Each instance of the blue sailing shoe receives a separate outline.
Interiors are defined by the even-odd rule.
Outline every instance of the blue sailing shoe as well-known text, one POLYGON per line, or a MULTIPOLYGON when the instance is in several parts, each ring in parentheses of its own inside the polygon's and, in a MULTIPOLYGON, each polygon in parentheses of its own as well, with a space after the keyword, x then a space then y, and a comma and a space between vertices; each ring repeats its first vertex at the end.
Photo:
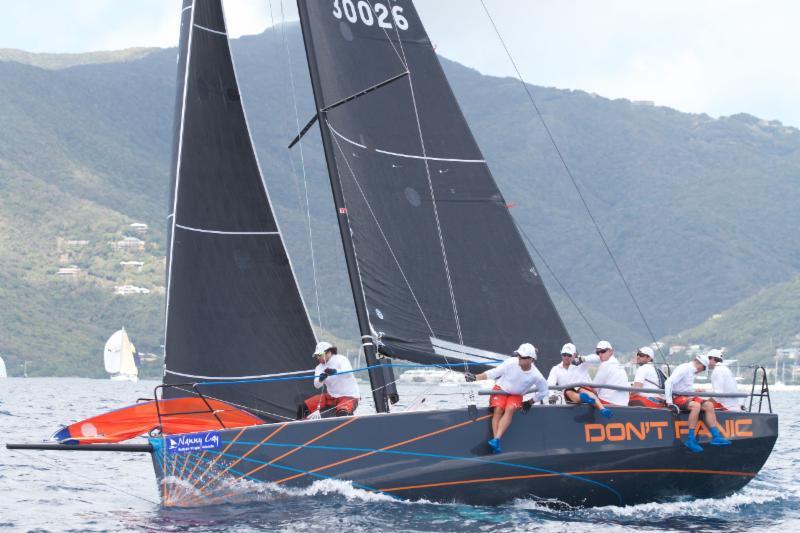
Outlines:
POLYGON ((715 427, 711 429, 712 438, 709 443, 710 445, 717 446, 727 446, 731 444, 731 441, 723 437, 721 433, 718 428, 715 427))
POLYGON ((608 408, 604 408, 600 410, 601 417, 602 416, 607 419, 608 419, 612 418, 613 414, 612 410, 608 408))
POLYGON ((493 454, 497 454, 501 453, 501 449, 500 440, 496 438, 492 438, 494 439, 491 439, 487 442, 493 454))
POLYGON ((699 453, 703 452, 703 448, 698 444, 696 439, 694 430, 689 430, 689 433, 687 439, 684 443, 687 448, 691 451, 695 453, 699 453))
POLYGON ((590 396, 586 393, 582 391, 579 395, 579 396, 582 402, 587 404, 590 405, 594 405, 595 403, 595 399, 590 396))

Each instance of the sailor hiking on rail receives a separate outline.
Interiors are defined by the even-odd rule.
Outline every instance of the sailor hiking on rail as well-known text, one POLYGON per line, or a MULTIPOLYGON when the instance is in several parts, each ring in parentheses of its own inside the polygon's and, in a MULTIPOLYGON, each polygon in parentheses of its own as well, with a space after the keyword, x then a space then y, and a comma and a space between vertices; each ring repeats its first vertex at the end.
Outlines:
POLYGON ((689 413, 689 432, 685 444, 692 452, 699 453, 704 449, 698 444, 695 431, 702 410, 705 415, 705 422, 711 433, 712 438, 709 444, 716 446, 726 446, 732 443, 721 435, 721 428, 717 421, 714 409, 714 402, 710 400, 688 395, 673 395, 673 391, 685 392, 692 391, 695 375, 706 370, 710 358, 705 354, 698 354, 692 361, 679 365, 665 382, 664 390, 667 404, 677 417, 681 410, 689 413))
MULTIPOLYGON (((634 388, 640 388, 659 389, 663 388, 663 381, 665 380, 656 368, 653 362, 654 358, 654 350, 648 346, 639 348, 635 356, 635 361, 638 366, 632 386, 634 388)), ((663 394, 657 393, 652 393, 630 392, 629 405, 634 406, 657 408, 662 408, 666 406, 663 394)))
POLYGON ((593 382, 598 391, 581 391, 579 395, 582 402, 591 405, 600 411, 601 415, 607 418, 613 417, 613 412, 606 405, 627 406, 629 396, 627 392, 603 388, 600 385, 609 385, 628 388, 629 384, 627 375, 619 362, 614 355, 613 347, 608 341, 602 340, 596 346, 595 355, 579 356, 573 359, 572 364, 579 365, 585 363, 599 366, 593 382))
POLYGON ((514 353, 516 357, 510 358, 499 365, 476 376, 471 373, 465 373, 465 380, 470 383, 479 380, 493 379, 497 382, 492 390, 502 390, 508 395, 491 395, 489 404, 493 411, 492 426, 493 438, 487 441, 492 453, 501 453, 501 438, 510 425, 514 413, 522 407, 523 401, 522 395, 535 387, 534 402, 543 401, 548 395, 548 388, 547 381, 534 365, 537 355, 536 349, 531 343, 522 343, 514 353))
MULTIPOLYGON (((591 383, 592 380, 585 366, 575 365, 572 364, 572 359, 578 356, 578 351, 576 347, 573 343, 565 343, 561 350, 561 362, 552 367, 547 379, 549 387, 564 387, 572 384, 587 383, 591 383)), ((564 400, 569 403, 581 403, 579 395, 582 390, 592 390, 578 387, 564 389, 563 394, 564 400)), ((549 404, 553 405, 558 402, 559 396, 555 391, 549 398, 549 404)))
MULTIPOLYGON (((712 372, 710 378, 713 392, 728 394, 737 392, 736 380, 733 376, 729 367, 722 364, 723 360, 723 350, 713 349, 708 352, 709 364, 709 368, 712 372)), ((743 408, 737 398, 714 398, 716 409, 736 411, 742 410, 743 408)))
POLYGON ((352 367, 347 358, 337 353, 337 348, 330 343, 322 341, 317 344, 313 356, 319 362, 314 371, 315 376, 314 385, 317 390, 327 385, 327 391, 309 398, 300 407, 299 419, 316 413, 318 418, 322 409, 335 407, 335 416, 347 416, 352 415, 357 406, 360 395, 357 382, 352 371, 352 367))

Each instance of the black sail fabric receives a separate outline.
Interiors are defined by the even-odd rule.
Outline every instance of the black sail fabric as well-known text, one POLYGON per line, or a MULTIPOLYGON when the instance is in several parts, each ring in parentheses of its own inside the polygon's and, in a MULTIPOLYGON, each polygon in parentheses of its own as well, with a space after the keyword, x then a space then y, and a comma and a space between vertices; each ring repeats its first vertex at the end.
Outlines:
MULTIPOLYGON (((182 37, 179 65, 185 65, 183 92, 179 96, 180 113, 176 125, 175 175, 171 222, 171 248, 168 267, 167 311, 164 384, 231 381, 260 376, 308 371, 316 364, 311 355, 316 341, 264 186, 251 141, 237 85, 220 0, 196 0, 185 4, 182 13, 187 36, 182 37)), ((268 420, 294 418, 298 402, 315 390, 308 379, 287 381, 198 386, 201 393, 234 404, 268 420)), ((169 397, 191 394, 188 387, 168 387, 164 394, 169 397)))
POLYGON ((298 0, 300 14, 333 187, 339 212, 349 226, 356 271, 364 292, 363 303, 381 354, 424 363, 466 363, 475 371, 506 357, 522 342, 533 342, 540 350, 539 366, 557 363, 561 345, 570 338, 523 243, 505 203, 462 114, 411 0, 334 0, 330 1, 298 0))

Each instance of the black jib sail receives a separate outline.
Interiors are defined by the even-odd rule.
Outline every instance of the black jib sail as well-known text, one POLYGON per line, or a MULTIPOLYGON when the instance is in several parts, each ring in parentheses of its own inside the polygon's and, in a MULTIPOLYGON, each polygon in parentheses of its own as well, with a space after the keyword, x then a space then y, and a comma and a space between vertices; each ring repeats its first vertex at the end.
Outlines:
MULTIPOLYGON (((179 83, 173 192, 170 220, 170 252, 168 257, 165 362, 164 384, 229 381, 307 371, 316 364, 311 356, 315 339, 262 179, 243 110, 230 51, 220 0, 185 1, 179 65, 186 65, 179 83)), ((297 402, 314 391, 309 380, 291 380, 278 382, 199 386, 201 392, 245 409, 265 419, 295 418, 297 402)), ((183 386, 164 390, 167 397, 188 395, 183 386)))
POLYGON ((547 292, 458 105, 411 0, 297 0, 324 144, 353 284, 358 306, 382 354, 425 363, 464 363, 476 368, 505 358, 522 342, 531 341, 540 349, 540 366, 556 362, 561 345, 570 338, 547 292))

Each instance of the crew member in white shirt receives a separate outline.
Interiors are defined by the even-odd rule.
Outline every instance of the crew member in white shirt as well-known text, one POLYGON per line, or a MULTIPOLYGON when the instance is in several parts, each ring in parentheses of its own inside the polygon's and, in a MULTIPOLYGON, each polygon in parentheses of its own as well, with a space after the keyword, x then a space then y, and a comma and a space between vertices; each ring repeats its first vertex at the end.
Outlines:
MULTIPOLYGON (((661 384, 654 363, 654 350, 648 346, 640 348, 636 354, 636 362, 638 366, 632 386, 634 388, 661 389, 661 384)), ((629 405, 634 406, 657 408, 662 408, 666 406, 663 394, 648 392, 630 392, 629 405)))
MULTIPOLYGON (((591 378, 585 366, 572 365, 571 360, 579 355, 574 343, 565 343, 561 350, 561 355, 562 361, 552 367, 548 376, 548 383, 549 387, 564 387, 572 384, 587 383, 591 383, 591 378)), ((580 386, 575 388, 563 390, 563 396, 566 401, 570 403, 580 403, 579 393, 581 392, 580 386)), ((551 405, 557 403, 559 398, 558 393, 554 392, 550 395, 549 402, 551 405)))
POLYGON ((675 368, 665 383, 665 400, 675 416, 678 416, 681 410, 689 412, 688 422, 689 428, 687 440, 684 444, 693 452, 698 453, 704 451, 697 441, 695 431, 701 410, 705 415, 705 422, 712 435, 712 440, 708 443, 715 446, 727 446, 731 442, 722 436, 720 427, 715 416, 714 405, 712 401, 695 396, 691 396, 695 375, 706 370, 709 362, 707 354, 699 354, 690 362, 684 363, 675 368), (675 395, 673 391, 688 393, 684 395, 675 395))
POLYGON ((600 385, 608 385, 629 388, 628 378, 622 366, 615 356, 613 347, 608 341, 602 340, 596 345, 595 355, 577 357, 573 362, 579 364, 584 362, 591 365, 599 365, 593 381, 593 387, 597 392, 582 391, 579 395, 582 402, 592 405, 600 411, 601 415, 607 418, 613 417, 613 412, 605 405, 628 406, 629 392, 604 388, 600 385))
POLYGON ((337 348, 331 344, 325 341, 317 343, 313 356, 319 362, 314 371, 315 376, 314 383, 315 388, 319 389, 324 386, 328 389, 319 394, 305 400, 305 414, 312 413, 328 408, 335 408, 335 416, 347 416, 352 415, 357 406, 360 395, 358 385, 352 372, 352 367, 347 358, 337 353, 337 348))
POLYGON ((493 410, 492 424, 493 438, 488 441, 488 445, 493 453, 501 453, 501 438, 510 425, 514 414, 522 405, 523 399, 521 395, 535 387, 534 401, 541 401, 548 396, 548 387, 547 382, 539 371, 534 365, 537 355, 535 347, 529 343, 523 343, 514 353, 515 357, 510 358, 499 365, 483 373, 476 375, 469 373, 465 374, 465 379, 469 382, 479 380, 493 379, 496 383, 493 390, 503 390, 508 395, 490 395, 490 406, 493 410))
MULTIPOLYGON (((723 361, 723 352, 717 349, 713 349, 708 352, 709 364, 709 369, 712 369, 711 378, 712 388, 714 393, 736 393, 737 389, 736 382, 728 366, 721 364, 723 361)), ((737 411, 741 410, 740 399, 734 398, 713 398, 716 409, 737 411)))

